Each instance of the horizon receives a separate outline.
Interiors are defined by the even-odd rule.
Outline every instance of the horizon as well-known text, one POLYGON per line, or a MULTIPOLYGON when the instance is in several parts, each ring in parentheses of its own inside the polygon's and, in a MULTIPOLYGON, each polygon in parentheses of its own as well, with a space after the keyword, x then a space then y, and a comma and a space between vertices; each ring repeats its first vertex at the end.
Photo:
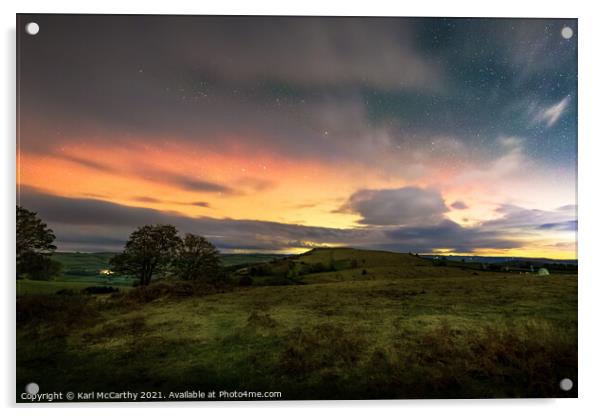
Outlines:
POLYGON ((170 223, 181 231, 205 235, 221 252, 295 254, 321 246, 353 246, 365 249, 443 255, 577 260, 577 19, 284 17, 206 16, 151 16, 39 15, 43 36, 20 37, 18 102, 19 107, 17 174, 18 204, 37 212, 55 232, 59 252, 120 252, 130 232, 143 224, 170 223))
MULTIPOLYGON (((467 257, 490 258, 523 259, 561 261, 573 261, 578 262, 578 258, 559 258, 537 257, 503 256, 480 256, 469 254, 449 254, 427 253, 416 253, 412 252, 413 255, 443 257, 467 257)), ((226 252, 220 251, 219 255, 268 255, 289 256, 302 255, 307 254, 316 249, 315 247, 299 253, 282 253, 265 251, 263 252, 259 251, 239 252, 238 251, 226 252)), ((119 254, 121 251, 82 251, 78 250, 72 251, 66 251, 58 250, 53 253, 64 254, 119 254)), ((382 250, 377 250, 365 249, 360 247, 346 246, 342 246, 340 247, 320 247, 317 249, 350 249, 364 251, 377 251, 388 252, 398 254, 411 254, 407 252, 382 250)))

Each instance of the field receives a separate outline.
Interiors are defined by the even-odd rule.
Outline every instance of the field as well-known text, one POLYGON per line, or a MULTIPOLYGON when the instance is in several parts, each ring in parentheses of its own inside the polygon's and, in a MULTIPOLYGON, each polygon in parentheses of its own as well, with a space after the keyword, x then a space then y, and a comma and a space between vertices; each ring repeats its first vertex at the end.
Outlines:
POLYGON ((290 258, 271 258, 262 263, 245 262, 232 276, 252 276, 252 286, 233 285, 216 291, 186 293, 165 291, 143 301, 134 296, 139 289, 112 295, 55 295, 51 289, 19 293, 17 305, 17 391, 33 380, 45 391, 161 391, 164 399, 172 392, 193 390, 281 392, 281 399, 443 398, 520 397, 577 397, 577 385, 568 393, 559 389, 558 382, 565 377, 577 382, 577 275, 568 273, 545 276, 478 270, 477 265, 455 263, 436 266, 432 261, 412 255, 347 249, 323 249, 290 258))
MULTIPOLYGON (((112 286, 122 291, 131 290, 133 282, 131 279, 114 276, 109 277, 101 275, 100 270, 109 269, 109 260, 116 253, 70 253, 60 252, 53 254, 53 259, 61 263, 63 267, 61 274, 53 280, 47 281, 25 280, 17 280, 16 287, 17 295, 36 294, 53 294, 62 290, 70 290, 78 292, 92 286, 112 286)), ((222 262, 225 267, 233 267, 239 265, 247 265, 282 258, 282 255, 266 254, 222 254, 222 262)))

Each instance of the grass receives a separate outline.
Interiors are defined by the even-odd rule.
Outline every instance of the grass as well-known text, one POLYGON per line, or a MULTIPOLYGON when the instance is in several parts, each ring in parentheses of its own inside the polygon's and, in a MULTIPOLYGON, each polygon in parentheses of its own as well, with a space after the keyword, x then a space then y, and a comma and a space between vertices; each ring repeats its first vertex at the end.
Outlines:
POLYGON ((97 279, 96 281, 80 280, 69 280, 63 281, 57 280, 47 281, 25 280, 17 280, 16 285, 17 296, 39 294, 49 295, 54 294, 62 290, 71 290, 77 292, 92 286, 112 286, 118 288, 123 291, 129 291, 132 287, 132 281, 127 281, 123 282, 117 281, 108 282, 97 279))
POLYGON ((543 277, 498 273, 478 273, 460 268, 436 267, 414 256, 375 252, 317 251, 294 261, 327 261, 332 254, 337 262, 365 256, 367 262, 356 269, 344 269, 299 277, 309 284, 282 286, 253 286, 224 292, 178 298, 166 296, 142 303, 125 302, 126 296, 89 296, 80 301, 58 300, 60 308, 34 298, 30 303, 52 311, 45 320, 25 319, 17 324, 17 390, 35 380, 43 391, 196 390, 281 391, 283 399, 431 398, 510 397, 575 397, 576 389, 562 393, 557 384, 563 377, 577 381, 577 279, 574 274, 543 277))

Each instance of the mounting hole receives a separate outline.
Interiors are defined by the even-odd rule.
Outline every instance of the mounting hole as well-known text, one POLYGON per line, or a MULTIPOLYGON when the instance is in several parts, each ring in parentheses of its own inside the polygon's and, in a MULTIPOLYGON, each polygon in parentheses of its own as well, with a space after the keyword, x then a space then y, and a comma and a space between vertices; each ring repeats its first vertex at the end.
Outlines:
POLYGON ((37 383, 31 382, 25 386, 25 389, 26 393, 33 395, 37 394, 39 391, 39 386, 37 383))
POLYGON ((559 384, 560 388, 564 391, 570 391, 573 387, 573 383, 571 379, 567 378, 563 379, 562 379, 559 384))
POLYGON ((571 39, 573 35, 573 31, 571 27, 567 26, 566 26, 562 28, 561 32, 561 36, 565 39, 571 39))
POLYGON ((39 33, 40 28, 38 24, 34 22, 31 22, 26 24, 25 29, 26 33, 33 36, 39 33))

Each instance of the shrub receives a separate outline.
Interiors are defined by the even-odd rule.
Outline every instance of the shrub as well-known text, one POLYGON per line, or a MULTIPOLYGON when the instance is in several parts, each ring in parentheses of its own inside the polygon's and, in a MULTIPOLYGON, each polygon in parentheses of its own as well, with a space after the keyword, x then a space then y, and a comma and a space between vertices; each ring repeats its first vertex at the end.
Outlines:
POLYGON ((94 304, 94 301, 88 297, 74 294, 70 292, 65 292, 62 294, 70 296, 42 295, 24 295, 17 298, 16 307, 16 313, 17 323, 29 324, 50 323, 60 325, 64 327, 70 327, 98 316, 98 311, 94 304))
POLYGON ((331 270, 327 267, 327 266, 320 262, 316 262, 318 263, 314 263, 308 264, 306 263, 302 263, 300 270, 298 274, 303 275, 315 273, 321 273, 326 272, 331 270))
POLYGON ((266 276, 274 274, 272 268, 269 264, 265 263, 261 263, 259 264, 255 264, 249 267, 248 270, 250 276, 266 276))
POLYGON ((139 286, 128 292, 125 296, 126 301, 138 303, 147 303, 160 298, 178 298, 196 296, 200 296, 230 291, 234 288, 229 281, 225 281, 218 284, 212 284, 200 282, 188 281, 175 281, 171 282, 165 281, 154 282, 147 286, 139 286))
POLYGON ((249 276, 245 275, 240 277, 238 282, 239 286, 251 286, 253 282, 252 278, 249 276))
POLYGON ((53 260, 47 255, 43 255, 35 253, 25 253, 21 255, 18 273, 19 276, 33 280, 51 280, 62 272, 62 264, 53 260))
POLYGON ((82 289, 82 293, 87 294, 107 294, 119 292, 119 289, 111 286, 91 286, 84 289, 82 289))
POLYGON ((60 289, 55 293, 56 295, 65 296, 70 296, 75 295, 76 292, 74 290, 70 289, 60 289))

